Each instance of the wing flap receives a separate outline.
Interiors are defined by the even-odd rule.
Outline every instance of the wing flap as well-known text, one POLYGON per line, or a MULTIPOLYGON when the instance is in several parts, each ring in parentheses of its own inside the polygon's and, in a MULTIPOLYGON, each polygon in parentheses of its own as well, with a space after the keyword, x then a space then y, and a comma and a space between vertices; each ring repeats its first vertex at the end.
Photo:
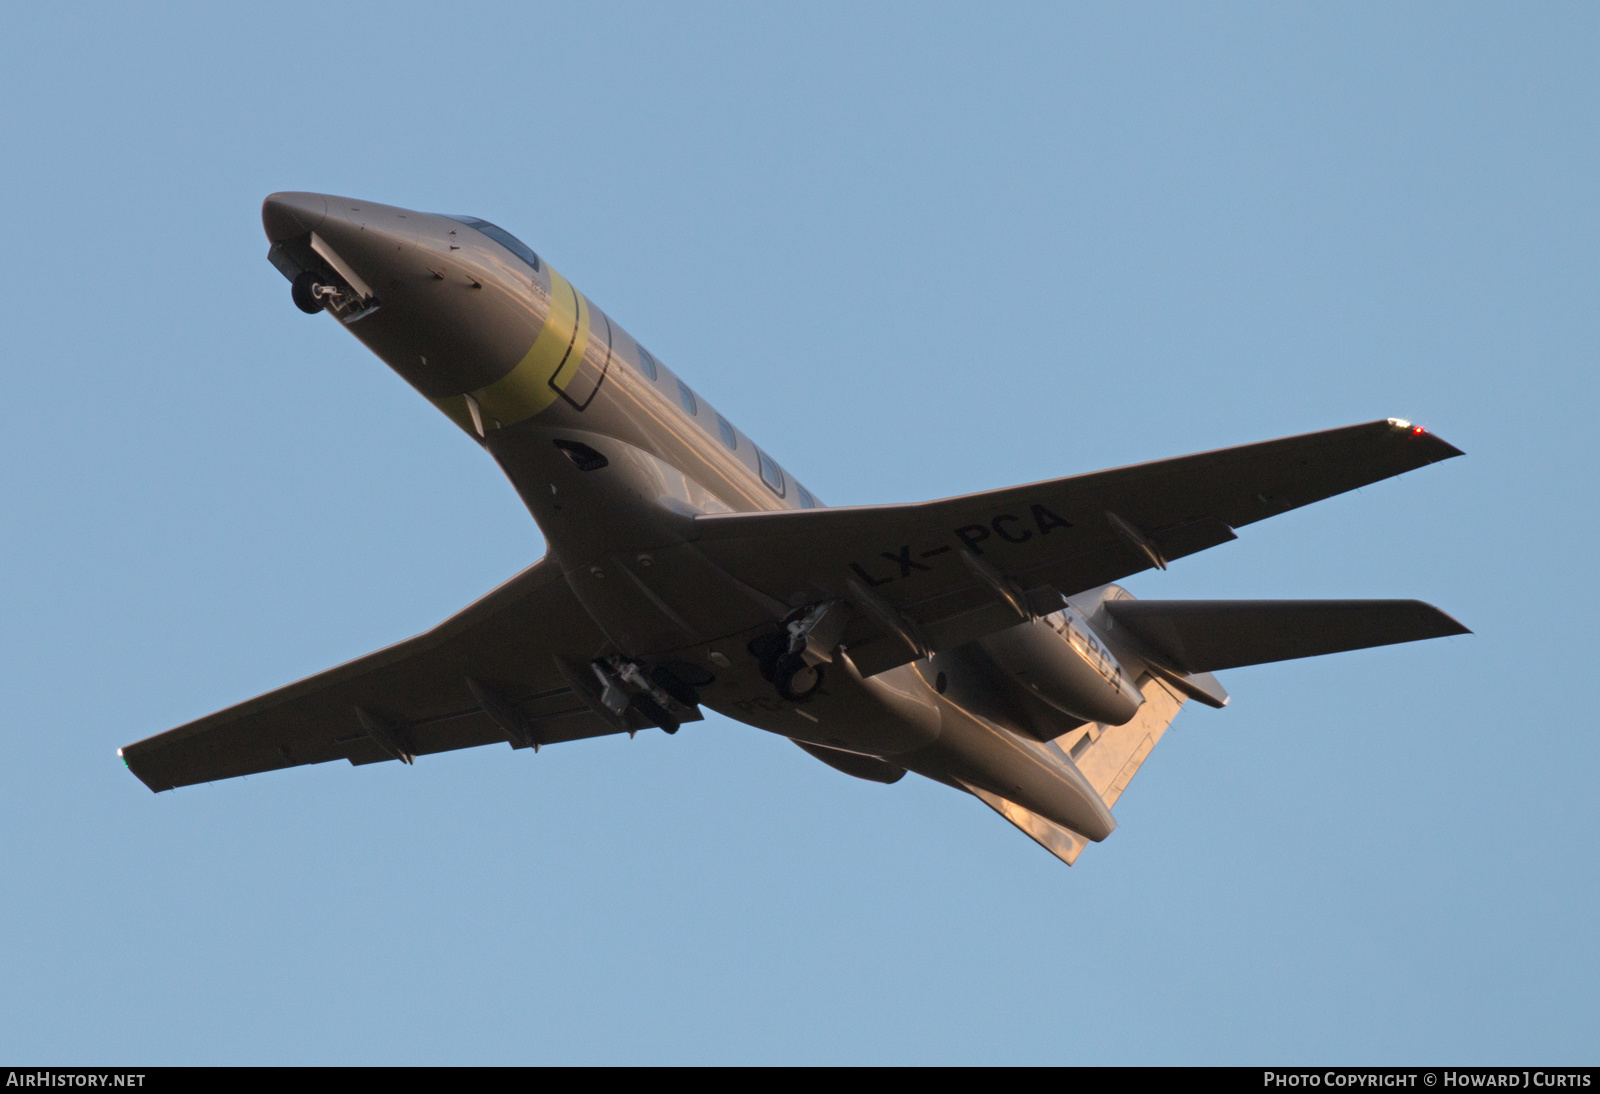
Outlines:
POLYGON ((356 765, 392 759, 395 754, 372 737, 358 709, 393 734, 406 753, 420 755, 507 741, 507 734, 475 700, 467 677, 486 682, 528 723, 536 743, 554 743, 616 732, 575 696, 555 666, 556 655, 585 661, 605 651, 607 641, 576 601, 557 567, 542 560, 431 630, 413 638, 123 748, 120 753, 131 770, 154 791, 288 767, 344 759, 356 765))

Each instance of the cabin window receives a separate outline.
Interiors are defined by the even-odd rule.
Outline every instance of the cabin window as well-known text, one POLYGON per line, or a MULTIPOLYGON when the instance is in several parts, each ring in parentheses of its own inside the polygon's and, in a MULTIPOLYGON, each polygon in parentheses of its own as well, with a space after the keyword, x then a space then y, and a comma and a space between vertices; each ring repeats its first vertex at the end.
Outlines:
POLYGON ((737 436, 732 426, 722 415, 717 414, 717 422, 721 438, 724 444, 731 450, 737 450, 737 436))
POLYGON ((680 401, 683 408, 689 415, 694 416, 698 414, 697 401, 692 391, 680 380, 678 386, 680 401))
POLYGON ((802 509, 809 509, 814 508, 818 505, 816 501, 806 488, 801 485, 797 484, 797 491, 800 504, 802 509))
POLYGON ((657 380, 658 374, 657 363, 650 353, 643 346, 637 346, 639 362, 638 366, 640 371, 653 382, 657 380))
POLYGON ((757 449, 761 478, 779 497, 785 496, 785 479, 782 471, 776 463, 765 453, 757 449))
POLYGON ((494 224, 474 217, 462 216, 452 216, 448 218, 469 226, 498 243, 537 272, 541 269, 540 259, 534 251, 508 232, 494 224))

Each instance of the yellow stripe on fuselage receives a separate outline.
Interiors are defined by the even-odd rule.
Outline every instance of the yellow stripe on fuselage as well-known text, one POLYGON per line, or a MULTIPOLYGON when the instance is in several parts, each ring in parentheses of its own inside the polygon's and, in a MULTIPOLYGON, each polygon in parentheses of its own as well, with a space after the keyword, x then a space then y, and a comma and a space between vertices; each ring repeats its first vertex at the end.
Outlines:
MULTIPOLYGON (((520 362, 503 378, 470 394, 478 403, 485 430, 506 426, 531 418, 550 406, 575 375, 585 355, 590 332, 590 309, 586 301, 554 268, 549 268, 551 298, 549 314, 536 340, 520 362)), ((476 434, 465 398, 458 396, 433 400, 438 408, 469 433, 476 434)))

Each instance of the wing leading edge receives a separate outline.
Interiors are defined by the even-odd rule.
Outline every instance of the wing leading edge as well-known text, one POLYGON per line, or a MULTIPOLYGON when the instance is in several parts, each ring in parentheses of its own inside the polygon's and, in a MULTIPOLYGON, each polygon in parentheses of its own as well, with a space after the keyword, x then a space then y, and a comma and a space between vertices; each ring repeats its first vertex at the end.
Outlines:
POLYGON ((844 640, 862 673, 871 674, 1010 626, 1057 594, 1069 595, 1108 583, 1235 538, 1234 528, 1461 454, 1454 446, 1406 422, 1391 419, 919 504, 696 516, 699 549, 729 574, 793 607, 833 597, 851 602, 855 609, 844 640))
POLYGON ((120 749, 120 754, 132 772, 154 791, 288 767, 344 759, 361 764, 507 741, 517 748, 609 734, 624 728, 598 717, 572 690, 556 662, 558 656, 582 663, 606 650, 606 638, 577 603, 557 567, 541 560, 433 629, 415 637, 120 749))

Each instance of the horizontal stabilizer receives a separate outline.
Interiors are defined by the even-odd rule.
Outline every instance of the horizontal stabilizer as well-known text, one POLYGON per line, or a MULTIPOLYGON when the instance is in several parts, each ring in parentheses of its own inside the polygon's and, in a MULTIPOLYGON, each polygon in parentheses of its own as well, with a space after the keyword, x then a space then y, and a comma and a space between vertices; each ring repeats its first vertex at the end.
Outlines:
POLYGON ((1121 600, 1107 603, 1106 611, 1152 652, 1169 660, 1171 666, 1185 673, 1199 673, 1472 632, 1434 606, 1415 600, 1121 600))

